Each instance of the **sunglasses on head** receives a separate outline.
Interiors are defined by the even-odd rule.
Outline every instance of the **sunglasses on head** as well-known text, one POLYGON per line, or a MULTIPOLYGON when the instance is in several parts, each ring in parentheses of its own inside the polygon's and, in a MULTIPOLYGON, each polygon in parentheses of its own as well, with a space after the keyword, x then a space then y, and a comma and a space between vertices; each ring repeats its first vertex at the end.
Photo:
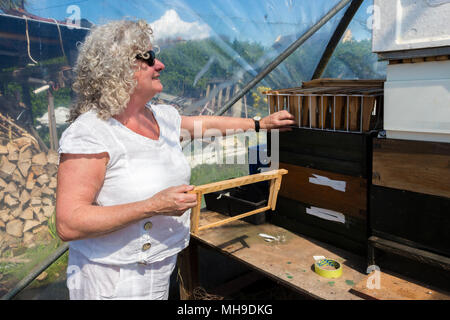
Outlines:
POLYGON ((152 50, 150 50, 143 54, 138 54, 135 58, 141 60, 145 62, 151 67, 155 65, 155 52, 152 50))

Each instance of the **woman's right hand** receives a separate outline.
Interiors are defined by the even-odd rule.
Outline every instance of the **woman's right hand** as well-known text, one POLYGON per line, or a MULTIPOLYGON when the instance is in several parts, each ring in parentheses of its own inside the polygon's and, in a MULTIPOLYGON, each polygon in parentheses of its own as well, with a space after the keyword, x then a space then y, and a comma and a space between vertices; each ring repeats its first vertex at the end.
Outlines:
POLYGON ((176 216, 181 216, 184 212, 193 207, 197 206, 197 195, 186 193, 189 191, 193 190, 195 186, 189 185, 179 185, 181 186, 170 187, 159 192, 149 199, 151 203, 151 212, 157 215, 176 216))

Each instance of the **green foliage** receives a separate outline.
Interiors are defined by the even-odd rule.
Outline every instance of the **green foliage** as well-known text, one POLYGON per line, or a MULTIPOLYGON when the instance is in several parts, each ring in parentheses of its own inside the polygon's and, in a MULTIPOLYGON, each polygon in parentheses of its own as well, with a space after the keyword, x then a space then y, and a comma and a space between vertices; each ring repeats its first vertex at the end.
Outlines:
POLYGON ((0 0, 0 9, 6 10, 13 9, 24 9, 27 1, 25 0, 0 0))
POLYGON ((248 175, 248 164, 202 164, 197 166, 191 170, 191 184, 196 185, 200 185, 220 181, 238 177, 248 175))
POLYGON ((355 41, 341 42, 338 46, 324 73, 324 77, 337 78, 345 78, 374 79, 384 78, 386 76, 375 69, 375 65, 377 62, 377 56, 371 52, 371 40, 362 40, 360 41, 355 41))
POLYGON ((59 246, 61 242, 61 241, 57 233, 56 226, 56 210, 54 210, 51 216, 48 220, 47 224, 49 233, 51 236, 55 241, 55 248, 59 246))
MULTIPOLYGON (((191 170, 191 179, 190 183, 193 185, 201 185, 214 182, 221 181, 234 178, 243 176, 249 174, 248 164, 203 164, 197 166, 191 170)), ((205 207, 205 201, 203 196, 202 199, 201 208, 205 207)))
MULTIPOLYGON (((48 97, 46 92, 42 92, 38 94, 30 93, 31 96, 32 110, 34 118, 40 117, 46 113, 48 109, 48 97)), ((70 92, 71 88, 66 87, 55 91, 53 91, 54 100, 54 104, 55 108, 62 106, 69 107, 71 103, 70 92)))
POLYGON ((165 92, 175 95, 198 98, 205 89, 207 84, 210 80, 217 79, 225 80, 231 79, 236 72, 242 68, 235 60, 235 56, 240 56, 240 60, 243 60, 250 65, 255 63, 264 53, 264 49, 261 45, 253 43, 235 41, 231 43, 223 41, 220 45, 210 39, 205 40, 191 41, 176 44, 161 51, 160 58, 165 65, 165 70, 161 74, 161 80, 164 85, 165 92), (196 78, 209 61, 212 61, 207 71, 197 79, 196 78))
MULTIPOLYGON (((8 282, 16 282, 23 278, 30 273, 33 268, 43 261, 55 250, 56 246, 42 243, 30 248, 23 247, 14 249, 15 253, 13 253, 11 249, 9 253, 3 253, 3 257, 10 257, 17 256, 18 249, 25 252, 19 256, 26 261, 30 261, 26 263, 14 262, 4 262, 0 263, 0 274, 1 274, 9 279, 8 282)), ((3 282, 6 279, 2 279, 3 282)))

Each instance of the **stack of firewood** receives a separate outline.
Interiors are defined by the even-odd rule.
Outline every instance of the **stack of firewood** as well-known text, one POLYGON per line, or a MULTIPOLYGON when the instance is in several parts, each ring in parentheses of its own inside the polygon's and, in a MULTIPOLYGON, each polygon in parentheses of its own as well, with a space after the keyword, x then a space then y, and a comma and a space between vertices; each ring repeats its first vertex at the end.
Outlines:
POLYGON ((55 212, 55 195, 57 183, 56 177, 58 168, 58 152, 51 150, 47 152, 42 150, 34 137, 18 127, 14 127, 12 122, 9 126, 9 131, 5 131, 6 124, 1 132, 0 159, 0 252, 8 246, 8 243, 22 243, 26 245, 32 244, 36 234, 47 229, 48 220, 55 212))

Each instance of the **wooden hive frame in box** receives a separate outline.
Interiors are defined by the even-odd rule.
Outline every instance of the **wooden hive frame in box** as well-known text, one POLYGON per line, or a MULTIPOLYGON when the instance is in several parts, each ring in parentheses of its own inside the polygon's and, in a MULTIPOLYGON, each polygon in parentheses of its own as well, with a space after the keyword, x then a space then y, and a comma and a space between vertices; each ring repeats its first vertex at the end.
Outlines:
POLYGON ((291 131, 279 133, 279 167, 289 171, 280 190, 277 206, 277 214, 272 216, 271 223, 292 231, 358 254, 365 255, 367 250, 368 228, 368 191, 371 174, 371 145, 373 137, 382 126, 383 90, 384 80, 358 80, 319 79, 303 83, 301 87, 267 91, 270 114, 285 109, 295 117, 297 124, 293 126, 291 131))
POLYGON ((194 236, 200 231, 225 224, 237 220, 262 212, 269 210, 275 210, 278 192, 281 185, 282 176, 289 171, 282 169, 270 171, 223 181, 216 182, 195 187, 190 193, 195 193, 197 196, 197 206, 192 209, 191 220, 191 232, 194 236), (216 222, 201 226, 199 226, 201 203, 202 195, 214 192, 228 189, 236 187, 255 183, 270 180, 270 191, 267 205, 265 207, 261 208, 216 222))
POLYGON ((371 115, 376 107, 379 120, 380 120, 384 80, 350 80, 328 79, 317 79, 308 82, 304 82, 301 87, 268 91, 264 92, 268 97, 270 114, 281 110, 287 110, 294 115, 299 127, 304 128, 351 132, 366 132, 372 130, 374 126, 371 123, 371 115))

